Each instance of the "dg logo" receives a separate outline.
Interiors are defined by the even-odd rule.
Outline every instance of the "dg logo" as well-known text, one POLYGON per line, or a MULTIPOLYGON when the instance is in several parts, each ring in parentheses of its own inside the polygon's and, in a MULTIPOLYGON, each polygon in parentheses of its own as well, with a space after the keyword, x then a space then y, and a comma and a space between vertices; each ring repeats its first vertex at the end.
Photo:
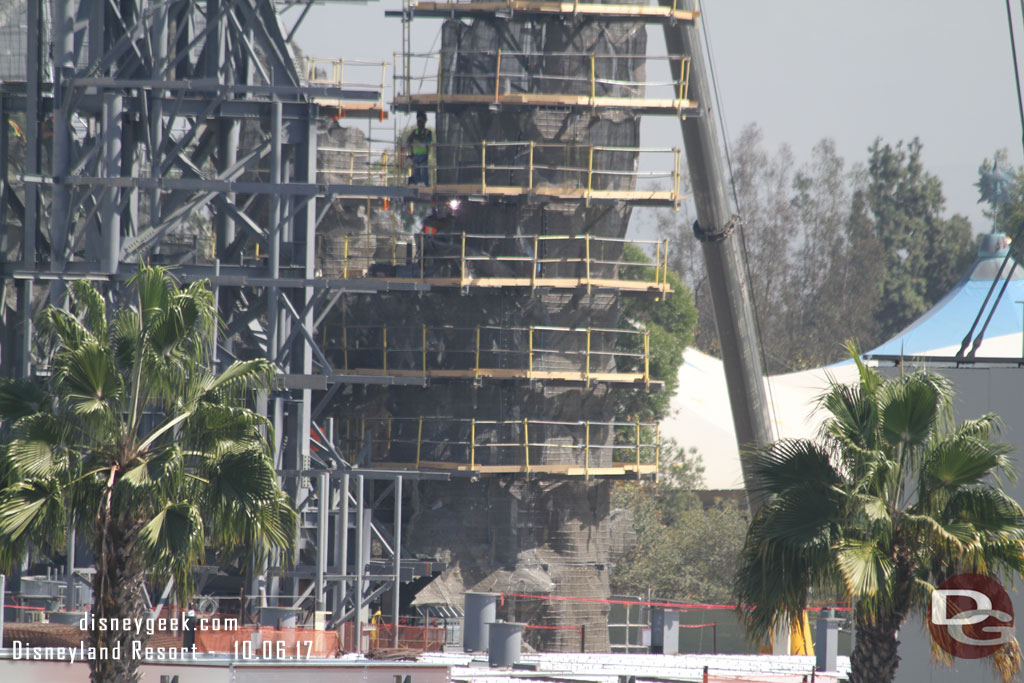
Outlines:
POLYGON ((1011 599, 1003 587, 990 577, 976 574, 961 574, 948 579, 933 591, 928 618, 928 625, 933 640, 944 650, 955 657, 966 659, 977 659, 991 655, 1014 638, 1014 619, 1011 599))

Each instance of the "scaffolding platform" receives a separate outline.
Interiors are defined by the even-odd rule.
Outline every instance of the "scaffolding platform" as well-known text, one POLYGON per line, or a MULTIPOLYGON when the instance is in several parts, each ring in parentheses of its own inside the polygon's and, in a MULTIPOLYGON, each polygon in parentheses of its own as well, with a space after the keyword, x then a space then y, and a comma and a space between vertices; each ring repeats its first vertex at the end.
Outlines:
POLYGON ((395 55, 394 97, 391 108, 403 112, 422 110, 438 111, 465 108, 486 108, 627 109, 636 115, 663 115, 678 116, 697 115, 700 106, 688 96, 690 59, 684 55, 649 56, 645 55, 577 53, 553 54, 497 50, 462 50, 455 52, 406 53, 395 55), (658 62, 680 66, 679 76, 659 81, 646 80, 641 74, 658 62), (564 73, 545 73, 538 71, 541 65, 551 70, 554 62, 559 62, 564 73), (466 69, 465 74, 453 69, 454 64, 466 69), (648 97, 648 90, 654 90, 658 96, 648 97))
POLYGON ((487 420, 470 418, 420 417, 381 417, 344 420, 335 436, 343 452, 359 456, 345 456, 352 466, 416 470, 443 470, 448 472, 500 475, 543 474, 568 476, 601 477, 655 475, 659 469, 661 445, 660 428, 657 423, 583 421, 574 422, 526 419, 516 420, 487 420))
POLYGON ((322 86, 340 89, 351 88, 363 88, 379 94, 376 100, 357 100, 318 96, 311 99, 320 107, 321 113, 336 119, 369 119, 384 120, 388 118, 388 111, 384 103, 384 93, 387 77, 387 63, 382 61, 372 61, 341 58, 324 58, 308 57, 305 62, 304 75, 307 84, 311 86, 322 86), (379 73, 379 79, 369 75, 379 73))
POLYGON ((658 472, 658 465, 647 463, 638 464, 622 463, 607 467, 588 467, 573 465, 493 465, 471 465, 440 462, 423 461, 418 465, 409 465, 391 464, 393 468, 420 470, 438 470, 480 475, 553 475, 569 477, 622 478, 628 477, 655 478, 658 472))
POLYGON ((638 206, 676 207, 682 198, 680 194, 674 190, 637 190, 619 189, 595 190, 582 187, 571 187, 554 185, 530 187, 494 185, 483 183, 467 183, 465 184, 440 184, 430 187, 418 187, 419 199, 432 201, 439 198, 456 197, 491 197, 505 199, 536 201, 599 203, 622 202, 638 206))
POLYGON ((511 380, 622 383, 650 386, 656 384, 650 377, 650 340, 648 331, 545 326, 515 327, 486 326, 468 327, 418 325, 397 326, 333 324, 323 326, 320 346, 325 354, 320 360, 332 373, 350 380, 419 378, 425 382, 434 379, 482 380, 511 380))
POLYGON ((434 112, 469 107, 526 108, 588 109, 599 108, 629 109, 636 114, 684 116, 697 114, 700 106, 695 100, 676 98, 647 98, 536 93, 480 94, 433 94, 427 93, 395 97, 391 106, 395 111, 408 112, 421 110, 434 112))
POLYGON ((568 202, 585 204, 622 202, 637 205, 678 207, 681 198, 681 156, 678 148, 648 148, 485 140, 474 144, 435 144, 436 166, 430 169, 431 185, 412 186, 421 199, 467 198, 473 201, 485 201, 493 198, 515 201, 568 202))
POLYGON ((450 1, 444 2, 417 2, 413 0, 406 5, 406 10, 390 10, 385 12, 386 16, 400 17, 417 15, 430 18, 471 18, 491 15, 496 18, 512 19, 517 15, 533 18, 575 16, 610 21, 620 20, 627 21, 660 22, 668 21, 692 23, 699 17, 699 11, 682 9, 676 6, 620 4, 605 4, 585 2, 554 2, 542 0, 509 0, 489 2, 450 1))

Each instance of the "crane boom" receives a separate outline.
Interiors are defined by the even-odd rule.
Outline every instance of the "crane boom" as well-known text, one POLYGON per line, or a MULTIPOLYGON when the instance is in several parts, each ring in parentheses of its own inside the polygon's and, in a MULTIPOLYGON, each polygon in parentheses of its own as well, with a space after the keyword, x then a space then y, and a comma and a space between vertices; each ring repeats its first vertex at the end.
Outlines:
MULTIPOLYGON (((759 338, 757 334, 750 283, 747 278, 739 236, 735 230, 740 219, 730 211, 715 120, 712 114, 712 96, 696 22, 663 23, 668 54, 689 56, 688 96, 699 103, 701 115, 681 118, 683 139, 697 217, 693 230, 700 241, 708 278, 735 429, 740 452, 772 441, 772 431, 763 379, 764 375, 759 338)), ((741 454, 741 466, 751 510, 755 511, 761 502, 753 487, 748 464, 741 454)), ((681 79, 683 66, 681 60, 672 60, 673 77, 681 79)), ((672 0, 659 0, 664 5, 671 5, 672 0)))

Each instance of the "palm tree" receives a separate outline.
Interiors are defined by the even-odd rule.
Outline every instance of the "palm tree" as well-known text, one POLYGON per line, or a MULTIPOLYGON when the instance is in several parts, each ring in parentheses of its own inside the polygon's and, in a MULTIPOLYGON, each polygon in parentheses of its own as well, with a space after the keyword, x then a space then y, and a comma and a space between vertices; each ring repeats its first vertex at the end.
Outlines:
MULTIPOLYGON (((818 440, 782 440, 750 455, 757 488, 767 497, 749 527, 733 589, 751 637, 763 641, 778 623, 792 623, 806 606, 810 593, 848 599, 854 609, 856 624, 851 683, 881 683, 892 681, 899 663, 897 633, 910 612, 926 613, 935 586, 959 572, 1024 574, 1024 510, 1003 491, 999 476, 1014 479, 1009 446, 993 440, 1001 423, 994 414, 956 424, 952 418, 952 387, 942 376, 920 372, 888 379, 862 364, 854 347, 849 347, 859 368, 859 382, 850 386, 833 382, 820 403, 828 413, 818 440)), ((994 654, 994 665, 1006 679, 1019 669, 1020 652, 1014 641, 994 654)))
MULTIPOLYGON (((91 284, 80 280, 70 285, 68 310, 48 306, 41 316, 37 341, 51 371, 42 384, 29 380, 0 380, 0 413, 5 433, 0 458, 0 563, 9 567, 21 561, 29 547, 51 552, 63 548, 66 527, 89 541, 95 557, 92 613, 96 620, 142 616, 144 581, 174 578, 177 597, 186 603, 192 596, 194 567, 204 559, 207 545, 247 550, 250 560, 263 560, 271 550, 289 550, 294 544, 295 515, 278 483, 267 438, 271 425, 246 405, 271 386, 273 368, 266 360, 237 361, 218 376, 206 367, 218 324, 214 299, 205 281, 180 288, 162 269, 143 266, 129 283, 132 304, 108 315, 103 297, 91 284)), ((121 657, 91 661, 93 683, 137 680, 138 661, 132 655, 131 641, 145 641, 145 633, 90 629, 94 647, 121 646, 121 657)))

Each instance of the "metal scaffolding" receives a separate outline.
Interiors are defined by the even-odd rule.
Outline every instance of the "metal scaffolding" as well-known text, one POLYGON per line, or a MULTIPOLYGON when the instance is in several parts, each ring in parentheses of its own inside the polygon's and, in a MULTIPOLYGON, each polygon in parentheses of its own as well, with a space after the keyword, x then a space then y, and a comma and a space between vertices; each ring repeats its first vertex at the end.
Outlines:
POLYGON ((318 123, 340 105, 364 111, 381 110, 382 88, 352 85, 298 65, 273 4, 254 0, 121 0, 54 0, 48 4, 29 0, 14 10, 15 21, 24 16, 22 70, 9 69, 0 91, 0 222, 6 302, 3 309, 1 373, 25 378, 45 369, 32 354, 32 315, 47 303, 63 304, 68 280, 85 278, 98 282, 113 301, 142 261, 168 265, 181 280, 210 279, 228 335, 215 349, 215 363, 263 354, 277 365, 280 382, 260 408, 274 423, 276 467, 300 514, 300 542, 292 565, 280 557, 267 571, 270 603, 297 605, 308 599, 338 620, 366 613, 368 603, 390 589, 396 613, 400 582, 426 570, 401 552, 402 481, 418 477, 447 478, 447 474, 381 470, 363 473, 325 448, 310 448, 311 435, 326 439, 331 427, 320 420, 312 392, 326 385, 324 368, 317 366, 316 315, 326 296, 346 291, 346 283, 316 280, 315 237, 327 205, 349 197, 403 198, 408 189, 368 183, 320 183, 316 177, 318 123), (7 165, 13 145, 25 152, 20 175, 7 165), (387 549, 384 559, 370 555, 371 542, 387 549))
MULTIPOLYGON (((447 445, 467 451, 466 462, 443 457, 420 416, 401 421, 402 437, 386 441, 389 456, 413 449, 416 457, 373 458, 380 437, 339 435, 331 410, 341 394, 375 385, 425 387, 433 380, 500 385, 485 402, 514 382, 523 401, 560 396, 567 384, 603 410, 609 382, 651 388, 649 335, 636 329, 614 330, 608 299, 626 290, 659 298, 668 294, 666 245, 653 242, 654 264, 623 259, 623 237, 589 230, 610 215, 620 220, 631 203, 673 204, 678 201, 680 159, 677 151, 667 149, 669 191, 636 190, 635 146, 488 142, 461 146, 477 163, 460 160, 456 147, 439 150, 453 165, 435 169, 448 184, 417 189, 389 171, 395 163, 367 148, 321 146, 318 124, 343 117, 384 118, 385 66, 351 60, 297 62, 274 4, 255 0, 53 0, 47 3, 24 0, 24 73, 0 84, 0 267, 6 288, 0 328, 0 375, 25 378, 46 370, 32 354, 32 317, 47 303, 64 304, 67 281, 93 279, 115 303, 141 262, 164 264, 182 281, 209 280, 227 333, 213 354, 215 364, 261 356, 275 363, 279 383, 259 407, 274 425, 275 466, 300 515, 297 553, 254 571, 249 594, 259 594, 258 573, 266 571, 268 601, 281 606, 310 605, 336 622, 354 620, 356 647, 371 604, 389 592, 396 623, 402 582, 435 574, 446 565, 406 553, 403 536, 403 485, 460 480, 453 500, 483 474, 509 475, 529 485, 533 475, 570 478, 649 476, 658 470, 657 426, 596 420, 447 419, 448 429, 469 428, 468 438, 447 445), (464 193, 487 195, 490 203, 516 196, 521 204, 586 206, 586 216, 542 207, 533 215, 574 229, 486 235, 472 232, 397 240, 370 234, 331 236, 345 254, 326 258, 322 228, 333 206, 349 204, 370 213, 395 202, 464 193), (435 319, 386 321, 346 319, 350 300, 365 295, 411 296, 436 287, 455 297, 472 289, 486 315, 488 288, 512 288, 557 323, 441 325, 435 319), (564 320, 577 298, 585 299, 585 325, 564 320), (322 152, 347 160, 347 167, 317 167, 322 152), (475 175, 463 188, 456 171, 475 175), (489 431, 488 441, 477 440, 476 428, 489 431), (356 65, 372 77, 353 76, 356 65)), ((601 108, 597 88, 612 86, 593 64, 581 107, 601 108)), ((685 112, 686 74, 680 70, 672 84, 674 114, 685 112)), ((692 20, 693 15, 673 7, 635 20, 692 20)), ((516 12, 549 14, 551 3, 519 3, 507 5, 516 12)), ((561 13, 598 14, 592 5, 561 4, 561 13)), ((614 5, 611 19, 635 19, 626 6, 614 5)), ((511 82, 500 67, 494 73, 499 89, 511 82)))

